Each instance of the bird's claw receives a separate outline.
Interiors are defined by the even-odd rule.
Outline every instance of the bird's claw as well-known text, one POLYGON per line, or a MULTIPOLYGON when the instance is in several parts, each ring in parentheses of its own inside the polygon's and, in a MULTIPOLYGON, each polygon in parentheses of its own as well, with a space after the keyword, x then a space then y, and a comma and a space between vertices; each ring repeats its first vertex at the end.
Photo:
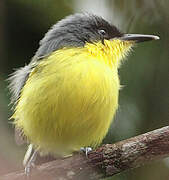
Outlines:
POLYGON ((80 150, 81 151, 84 153, 85 153, 86 157, 88 157, 88 153, 93 150, 92 149, 91 147, 81 147, 80 150))
MULTIPOLYGON (((38 152, 39 151, 35 150, 32 155, 28 152, 28 156, 26 153, 26 158, 24 159, 24 163, 23 163, 25 167, 25 173, 26 177, 28 177, 29 178, 31 174, 32 169, 35 168, 35 162, 38 152)), ((32 149, 31 150, 32 152, 32 149)))
POLYGON ((26 177, 30 177, 32 169, 35 168, 35 164, 34 163, 29 161, 25 167, 25 173, 26 177))

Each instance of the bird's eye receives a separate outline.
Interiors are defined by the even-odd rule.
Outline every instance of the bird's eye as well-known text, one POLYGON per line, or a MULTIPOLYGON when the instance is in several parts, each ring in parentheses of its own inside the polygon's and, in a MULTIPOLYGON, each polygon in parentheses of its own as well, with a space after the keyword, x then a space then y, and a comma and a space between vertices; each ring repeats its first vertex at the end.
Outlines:
POLYGON ((106 31, 103 29, 99 29, 98 31, 100 35, 105 36, 106 35, 106 31))

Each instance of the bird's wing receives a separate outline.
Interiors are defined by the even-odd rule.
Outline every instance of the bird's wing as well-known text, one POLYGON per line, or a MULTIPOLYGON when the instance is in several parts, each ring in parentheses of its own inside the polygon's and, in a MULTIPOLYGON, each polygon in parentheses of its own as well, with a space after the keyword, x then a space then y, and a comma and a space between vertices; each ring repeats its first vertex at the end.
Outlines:
MULTIPOLYGON (((21 91, 26 82, 28 78, 29 74, 31 71, 33 67, 30 63, 29 65, 25 65, 27 66, 21 68, 17 70, 13 73, 12 73, 8 79, 9 83, 9 89, 11 93, 11 104, 13 104, 13 110, 17 104, 18 101, 20 96, 21 91)), ((24 137, 21 130, 19 129, 15 129, 15 140, 18 145, 20 145, 26 142, 26 137, 24 137)))
POLYGON ((12 73, 8 79, 9 83, 9 86, 8 86, 11 93, 11 103, 15 105, 14 106, 16 105, 20 95, 20 93, 24 85, 28 78, 30 71, 31 73, 32 68, 33 68, 31 64, 30 65, 26 65, 25 67, 20 68, 13 73, 12 73))

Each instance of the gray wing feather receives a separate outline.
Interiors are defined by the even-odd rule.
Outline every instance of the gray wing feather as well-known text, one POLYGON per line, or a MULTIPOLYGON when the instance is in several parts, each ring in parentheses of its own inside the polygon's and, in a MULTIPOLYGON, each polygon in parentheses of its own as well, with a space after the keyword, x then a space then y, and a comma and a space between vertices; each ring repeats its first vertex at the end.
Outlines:
MULTIPOLYGON (((20 68, 13 73, 12 73, 8 79, 9 83, 9 89, 11 93, 11 104, 13 104, 13 108, 15 107, 17 103, 20 96, 21 91, 26 82, 28 78, 29 74, 31 71, 33 67, 31 64, 29 64, 24 67, 20 68)), ((23 133, 21 129, 15 128, 15 140, 18 145, 20 145, 26 142, 27 142, 27 140, 23 133)))
POLYGON ((32 65, 30 64, 24 67, 20 68, 13 73, 12 73, 8 79, 9 83, 9 89, 11 93, 11 103, 15 105, 16 105, 17 102, 19 98, 21 90, 28 78, 29 74, 30 73, 32 69, 32 65))

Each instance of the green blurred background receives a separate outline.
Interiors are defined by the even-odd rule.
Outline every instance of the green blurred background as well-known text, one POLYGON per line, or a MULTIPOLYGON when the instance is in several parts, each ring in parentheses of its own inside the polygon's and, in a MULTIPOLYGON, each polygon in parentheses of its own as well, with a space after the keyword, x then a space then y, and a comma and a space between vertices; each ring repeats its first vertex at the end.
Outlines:
MULTIPOLYGON (((139 44, 138 45, 124 63, 119 72, 122 86, 124 86, 120 93, 120 104, 116 119, 103 143, 111 143, 137 135, 158 128, 168 125, 169 119, 169 13, 168 9, 169 5, 169 1, 163 0, 160 1, 156 0, 91 0, 1 0, 0 3, 0 174, 2 174, 23 168, 22 167, 22 160, 27 146, 16 146, 14 138, 14 129, 8 119, 12 113, 9 105, 9 94, 6 80, 10 73, 16 68, 23 66, 28 63, 38 47, 39 40, 43 37, 48 28, 59 20, 72 13, 77 12, 92 12, 102 16, 120 28, 123 32, 132 33, 139 33, 160 35, 161 39, 159 41, 155 41, 139 44)), ((150 180, 169 179, 169 159, 150 163, 142 167, 117 175, 109 179, 118 180, 150 180)))

